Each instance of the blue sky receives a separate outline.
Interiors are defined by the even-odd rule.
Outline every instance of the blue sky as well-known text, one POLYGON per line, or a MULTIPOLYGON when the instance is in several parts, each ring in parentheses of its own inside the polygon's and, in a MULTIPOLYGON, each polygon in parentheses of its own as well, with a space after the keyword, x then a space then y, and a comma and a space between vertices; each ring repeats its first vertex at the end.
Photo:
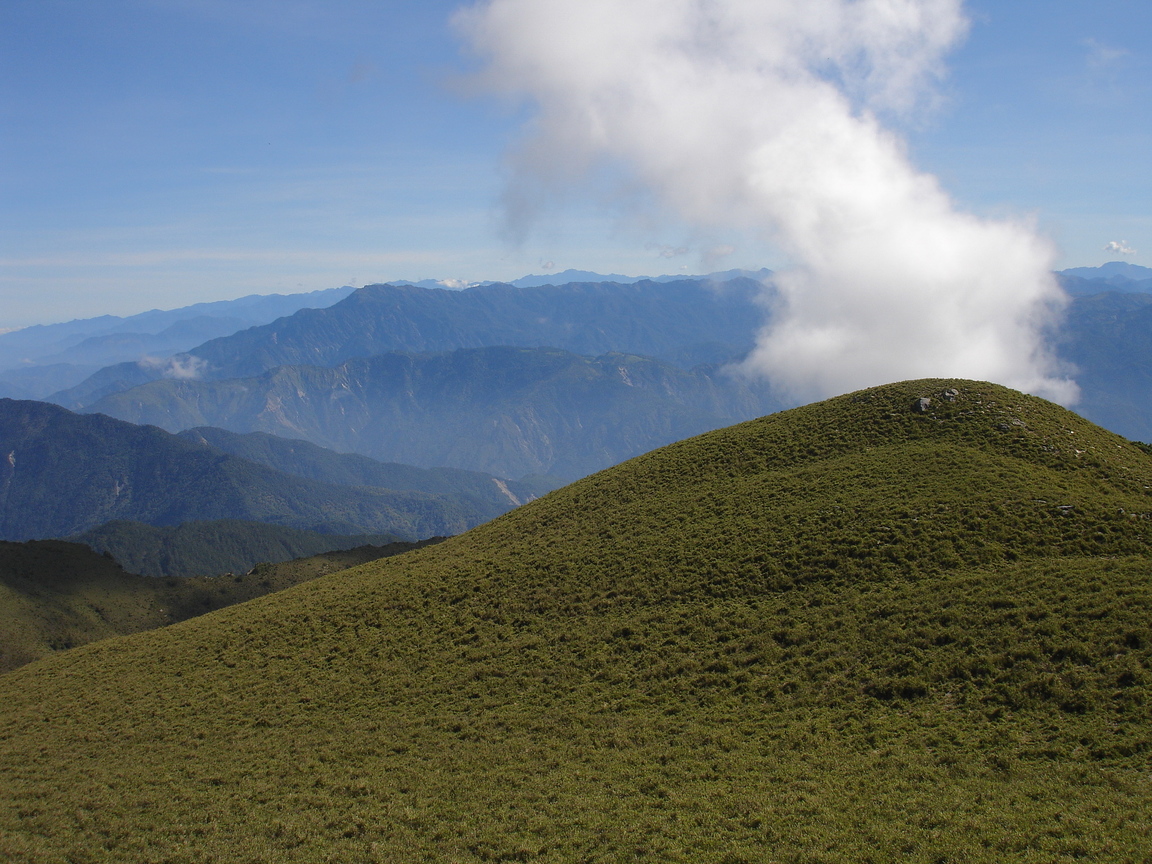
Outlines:
MULTIPOLYGON (((520 246, 501 239, 502 155, 524 121, 524 113, 465 92, 461 47, 447 23, 458 3, 331 0, 3 0, 0 14, 0 329, 106 313, 122 314, 257 293, 284 293, 401 278, 495 279, 571 267, 632 274, 702 270, 703 262, 687 231, 668 224, 653 232, 629 224, 610 208, 577 200, 546 214, 520 246), (687 247, 670 259, 659 252, 687 247)), ((1063 250, 1059 266, 1094 265, 1119 258, 1152 267, 1152 5, 1145 0, 981 0, 967 4, 974 25, 966 42, 951 55, 939 107, 902 125, 915 164, 936 174, 962 207, 983 215, 1032 216, 1063 250), (1104 251, 1111 240, 1135 250, 1124 256, 1104 251)), ((740 239, 725 266, 780 266, 774 251, 740 239)))

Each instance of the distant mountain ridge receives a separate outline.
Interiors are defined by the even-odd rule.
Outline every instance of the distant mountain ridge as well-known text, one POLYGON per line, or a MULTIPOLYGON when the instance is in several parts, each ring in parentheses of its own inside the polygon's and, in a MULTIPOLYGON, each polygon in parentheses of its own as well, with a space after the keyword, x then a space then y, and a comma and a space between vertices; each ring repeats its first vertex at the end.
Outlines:
POLYGON ((517 287, 537 287, 547 285, 561 285, 573 283, 586 283, 607 282, 626 284, 647 281, 660 283, 687 280, 724 281, 739 277, 768 280, 773 272, 765 267, 755 271, 738 269, 699 275, 671 274, 656 276, 628 276, 621 274, 603 274, 592 271, 569 269, 551 274, 531 274, 505 282, 496 280, 474 281, 455 279, 426 279, 417 281, 403 280, 391 280, 386 284, 403 285, 434 289, 443 288, 458 290, 495 284, 507 284, 517 287))
POLYGON ((162 360, 206 341, 293 314, 301 308, 329 306, 356 290, 350 286, 289 295, 251 295, 233 300, 205 302, 171 310, 153 310, 126 317, 109 315, 49 325, 36 325, 0 334, 0 395, 18 395, 22 398, 39 398, 78 383, 99 368, 121 362, 137 361, 149 355, 162 360))
MULTIPOLYGON (((162 378, 250 379, 279 366, 337 366, 348 360, 392 352, 434 352, 499 345, 559 348, 592 357, 614 351, 655 357, 687 369, 700 364, 720 364, 740 359, 752 346, 768 315, 763 279, 740 277, 724 282, 711 279, 619 284, 596 282, 522 288, 495 283, 460 291, 392 285, 368 286, 327 309, 302 312, 267 325, 208 342, 164 364, 129 363, 103 368, 79 385, 53 394, 50 400, 79 411, 105 398, 162 378)), ((1097 268, 1071 268, 1056 275, 1074 297, 1050 345, 1082 387, 1081 408, 1089 418, 1133 439, 1152 439, 1152 348, 1140 335, 1143 319, 1140 304, 1123 299, 1152 296, 1152 283, 1144 279, 1152 270, 1120 261, 1097 268)), ((309 437, 279 427, 276 432, 293 437, 309 437)))
POLYGON ((572 480, 675 440, 776 410, 781 405, 762 382, 749 381, 706 366, 688 371, 651 358, 617 352, 590 358, 557 349, 490 347, 429 354, 386 354, 347 361, 335 367, 282 366, 256 377, 221 380, 162 380, 106 397, 85 410, 177 431, 207 425, 243 432, 262 431, 283 437, 302 438, 329 449, 418 466, 449 466, 508 477, 547 473, 572 480))
POLYGON ((294 476, 170 434, 153 426, 139 426, 99 414, 77 415, 49 403, 0 399, 0 539, 19 541, 75 535, 113 520, 131 520, 159 526, 172 526, 195 520, 240 519, 339 534, 389 534, 412 540, 459 533, 495 515, 489 501, 479 507, 475 496, 346 486, 294 476))
POLYGON ((552 347, 591 356, 613 350, 649 356, 677 364, 737 359, 750 348, 748 317, 761 314, 759 304, 763 286, 753 279, 735 279, 718 286, 691 280, 662 283, 583 283, 525 288, 496 284, 459 291, 442 291, 387 285, 368 285, 328 309, 309 309, 268 325, 207 342, 189 353, 206 363, 202 377, 216 379, 249 376, 283 365, 334 366, 348 359, 373 356, 391 351, 432 352, 495 346, 552 347), (715 346, 721 346, 722 357, 713 356, 715 346))
POLYGON ((1152 279, 1152 268, 1121 261, 1114 261, 1095 267, 1076 267, 1058 271, 1058 275, 1071 276, 1087 279, 1110 279, 1119 278, 1134 281, 1140 281, 1152 279))
POLYGON ((1071 268, 1061 271, 1056 274, 1063 288, 1072 296, 1084 296, 1112 291, 1127 293, 1152 293, 1152 268, 1145 267, 1127 262, 1115 261, 1096 267, 1085 267, 1071 268))
POLYGON ((520 506, 562 485, 558 479, 540 476, 523 479, 500 479, 481 472, 436 466, 427 468, 392 462, 383 462, 355 453, 336 452, 299 439, 290 439, 262 432, 238 433, 211 426, 201 426, 181 431, 178 437, 202 444, 298 477, 341 485, 362 486, 454 496, 468 501, 484 518, 493 518, 513 506, 520 506))
POLYGON ((723 282, 681 280, 664 283, 583 283, 525 288, 496 283, 460 291, 387 284, 366 286, 327 309, 305 309, 277 321, 205 343, 169 361, 175 370, 153 364, 128 363, 107 367, 76 386, 53 394, 49 400, 74 410, 87 407, 103 397, 155 379, 193 377, 216 379, 250 377, 283 365, 335 366, 349 359, 374 356, 388 352, 435 352, 495 346, 554 347, 589 356, 618 351, 654 357, 687 368, 704 363, 725 363, 741 359, 754 345, 756 328, 763 317, 763 284, 758 280, 741 277, 723 282))

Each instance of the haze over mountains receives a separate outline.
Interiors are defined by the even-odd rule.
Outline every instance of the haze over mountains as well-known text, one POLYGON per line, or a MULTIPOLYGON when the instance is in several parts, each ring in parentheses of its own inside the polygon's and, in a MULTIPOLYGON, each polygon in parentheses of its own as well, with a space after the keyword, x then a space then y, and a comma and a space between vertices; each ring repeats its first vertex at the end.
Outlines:
MULTIPOLYGON (((230 480, 201 483, 184 504, 146 503, 143 488, 112 504, 74 496, 61 477, 26 473, 36 460, 18 462, 25 494, 43 481, 42 500, 12 498, 6 538, 77 536, 110 520, 141 523, 135 534, 147 546, 146 526, 173 528, 182 521, 257 520, 300 532, 317 529, 327 534, 417 537, 455 533, 555 487, 678 439, 778 410, 788 404, 760 381, 736 374, 730 366, 748 352, 765 317, 763 273, 714 274, 706 279, 633 280, 626 284, 591 281, 558 286, 487 284, 460 291, 389 284, 322 294, 327 308, 305 308, 165 358, 115 364, 52 398, 74 408, 179 432, 202 427, 194 439, 248 461, 240 476, 259 467, 328 487, 316 505, 317 490, 269 493, 258 506, 230 480), (229 438, 225 431, 263 434, 263 438, 229 438), (352 514, 340 499, 374 511, 352 514), (346 492, 342 486, 372 486, 372 493, 346 492)), ((1083 387, 1082 412, 1133 438, 1152 438, 1152 295, 1144 290, 1148 269, 1121 263, 1060 273, 1065 284, 1091 291, 1075 297, 1053 344, 1083 387)), ((232 314, 247 308, 253 317, 307 301, 303 296, 258 298, 119 319, 56 325, 58 342, 104 327, 125 332, 175 326, 208 312, 232 314)), ((105 425, 103 434, 134 439, 139 431, 105 425)), ((24 437, 7 450, 20 460, 31 442, 24 437)))
MULTIPOLYGON (((745 357, 769 314, 761 281, 741 275, 723 282, 718 274, 705 280, 638 281, 627 284, 596 282, 524 288, 494 283, 459 291, 390 285, 368 286, 326 309, 305 309, 289 317, 209 341, 170 361, 171 365, 124 363, 107 368, 50 399, 72 409, 100 411, 134 422, 151 422, 173 431, 204 424, 307 438, 315 443, 391 461, 410 461, 427 466, 445 464, 514 476, 520 471, 550 472, 550 459, 530 452, 551 446, 532 433, 535 406, 495 407, 467 399, 456 415, 463 442, 456 450, 434 440, 406 446, 394 444, 370 419, 393 411, 384 395, 366 396, 363 383, 347 380, 352 359, 363 373, 408 364, 412 369, 434 367, 442 385, 445 366, 453 368, 457 387, 485 389, 467 376, 497 374, 496 367, 448 357, 382 361, 385 352, 438 353, 495 346, 560 348, 584 356, 586 365, 610 351, 656 358, 708 381, 729 407, 701 404, 669 392, 671 402, 710 421, 712 428, 787 405, 779 395, 728 374, 723 367, 745 357), (504 459, 470 451, 466 430, 494 428, 510 428, 521 457, 504 459), (335 404, 340 402, 362 420, 344 427, 335 404), (226 380, 232 384, 211 386, 202 382, 226 380)), ((1147 381, 1152 372, 1152 345, 1142 338, 1151 270, 1119 262, 1099 268, 1079 268, 1058 274, 1075 296, 1051 345, 1082 386, 1081 411, 1132 439, 1152 438, 1152 406, 1147 381)), ((587 443, 604 455, 597 461, 580 457, 559 473, 596 469, 672 439, 661 432, 634 448, 587 443)), ((421 404, 419 385, 412 390, 413 411, 442 426, 445 419, 421 404)), ((547 393, 549 364, 544 362, 534 386, 547 393)), ((396 369, 392 380, 401 391, 405 376, 420 374, 396 369)), ((707 428, 696 423, 676 427, 692 433, 707 428)), ((637 393, 641 415, 650 395, 637 393)), ((572 415, 569 425, 580 428, 584 421, 572 415)))
POLYGON ((154 310, 127 317, 105 316, 56 324, 32 326, 0 335, 0 398, 40 398, 74 385, 102 367, 128 361, 137 362, 143 358, 164 359, 216 337, 270 321, 306 307, 319 308, 336 302, 355 290, 348 286, 293 295, 253 295, 229 301, 206 302, 168 311, 154 310))
POLYGON ((703 366, 688 371, 654 359, 615 352, 592 358, 553 349, 496 347, 417 355, 393 353, 346 361, 335 367, 281 366, 254 378, 155 381, 102 399, 85 409, 176 431, 202 425, 306 439, 327 448, 426 467, 449 465, 506 477, 540 474, 575 479, 670 442, 780 408, 764 385, 703 366))
POLYGON ((1115 261, 1096 267, 1069 268, 1058 273, 1062 287, 1072 295, 1094 294, 1109 291, 1116 291, 1126 293, 1152 293, 1152 268, 1132 264, 1127 262, 1115 261))

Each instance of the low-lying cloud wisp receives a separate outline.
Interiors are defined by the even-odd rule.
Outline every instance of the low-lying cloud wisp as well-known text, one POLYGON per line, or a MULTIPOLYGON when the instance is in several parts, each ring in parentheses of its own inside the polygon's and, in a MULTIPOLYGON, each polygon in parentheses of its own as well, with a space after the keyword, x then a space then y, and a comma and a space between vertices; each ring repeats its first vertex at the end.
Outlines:
POLYGON ((147 356, 140 359, 137 363, 141 368, 156 371, 164 378, 179 380, 200 380, 208 367, 208 362, 192 354, 184 354, 166 358, 162 358, 147 356))
POLYGON ((935 178, 913 168, 900 137, 880 123, 931 99, 944 55, 967 31, 960 0, 485 0, 460 12, 456 22, 484 62, 478 78, 489 90, 529 101, 536 109, 523 141, 511 156, 510 209, 514 217, 553 188, 577 187, 604 169, 647 191, 658 203, 705 234, 753 231, 786 254, 791 265, 777 275, 772 314, 744 368, 765 375, 793 398, 813 398, 902 378, 946 375, 990 379, 1068 403, 1076 399, 1076 384, 1061 377, 1041 338, 1066 300, 1050 271, 1054 256, 1051 245, 1026 222, 982 219, 958 211, 935 178))

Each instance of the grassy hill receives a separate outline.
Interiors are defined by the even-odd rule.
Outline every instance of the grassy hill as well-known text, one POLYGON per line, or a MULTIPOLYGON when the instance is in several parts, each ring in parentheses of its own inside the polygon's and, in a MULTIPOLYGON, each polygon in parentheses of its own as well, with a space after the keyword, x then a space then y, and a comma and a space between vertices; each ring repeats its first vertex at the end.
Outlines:
POLYGON ((0 673, 59 652, 98 640, 157 628, 286 588, 315 577, 438 542, 440 537, 418 543, 396 542, 337 550, 277 563, 262 562, 247 573, 181 578, 155 578, 126 571, 111 555, 98 553, 85 544, 54 540, 13 543, 0 540, 0 673))
POLYGON ((994 385, 942 379, 885 386, 746 423, 672 445, 581 481, 440 545, 331 576, 168 628, 79 648, 0 677, 0 853, 15 861, 451 861, 960 862, 1147 861, 1152 842, 1152 456, 1056 406, 994 385))

